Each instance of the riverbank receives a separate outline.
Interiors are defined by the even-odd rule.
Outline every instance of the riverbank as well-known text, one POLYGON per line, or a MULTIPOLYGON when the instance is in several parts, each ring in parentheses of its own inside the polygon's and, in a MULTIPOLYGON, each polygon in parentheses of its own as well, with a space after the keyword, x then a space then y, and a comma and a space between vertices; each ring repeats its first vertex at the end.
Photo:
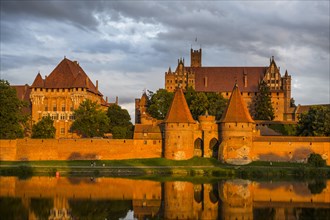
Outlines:
POLYGON ((17 176, 23 178, 35 175, 45 176, 88 176, 92 177, 107 176, 115 176, 137 178, 165 178, 169 177, 182 178, 192 178, 196 179, 203 178, 232 178, 261 179, 292 178, 296 179, 321 178, 330 179, 330 167, 313 167, 307 164, 283 162, 253 162, 247 165, 234 165, 224 164, 213 158, 195 158, 188 160, 178 161, 163 159, 165 158, 137 159, 123 160, 71 161, 0 161, 0 176, 17 176))

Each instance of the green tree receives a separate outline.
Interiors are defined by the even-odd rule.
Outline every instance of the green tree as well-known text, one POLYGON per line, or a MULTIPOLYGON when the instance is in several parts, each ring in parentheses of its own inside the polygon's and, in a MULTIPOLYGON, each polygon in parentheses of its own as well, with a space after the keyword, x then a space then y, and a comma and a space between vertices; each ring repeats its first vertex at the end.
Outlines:
POLYGON ((22 108, 28 104, 18 99, 16 94, 16 90, 9 85, 8 81, 0 79, 0 139, 12 139, 19 138, 23 137, 23 124, 27 121, 27 117, 22 113, 22 108))
POLYGON ((208 109, 209 106, 208 99, 205 93, 196 93, 196 94, 193 98, 189 107, 189 108, 194 119, 197 120, 198 118, 198 116, 205 114, 208 109))
POLYGON ((72 125, 71 128, 72 130, 76 131, 84 137, 103 137, 105 132, 106 133, 109 129, 109 119, 106 114, 106 112, 102 110, 100 105, 88 99, 87 99, 81 103, 79 107, 79 108, 74 111, 75 120, 72 125))
POLYGON ((132 138, 133 136, 133 125, 130 120, 131 120, 131 118, 127 110, 126 109, 122 109, 119 105, 112 105, 108 108, 107 115, 110 121, 109 126, 109 130, 112 134, 114 139, 119 139, 132 138))
POLYGON ((297 126, 297 135, 302 136, 330 136, 330 107, 324 106, 312 106, 307 113, 303 113, 299 116, 299 120, 297 126))
POLYGON ((221 94, 211 93, 207 93, 208 103, 208 113, 216 117, 216 120, 220 120, 224 111, 225 111, 227 104, 227 99, 224 98, 221 94))
POLYGON ((160 119, 164 119, 170 106, 174 96, 175 95, 171 92, 169 92, 165 89, 160 89, 155 93, 151 92, 153 91, 148 91, 148 98, 149 98, 147 111, 153 118, 160 119))
POLYGON ((55 124, 54 123, 50 116, 45 116, 47 117, 44 117, 37 123, 32 126, 32 138, 54 138, 56 130, 53 124, 55 124))
POLYGON ((209 115, 217 116, 216 117, 216 121, 220 119, 226 107, 227 103, 227 101, 223 96, 213 92, 207 92, 209 93, 201 92, 196 92, 193 88, 189 87, 186 91, 185 93, 185 97, 190 110, 194 119, 197 120, 199 116, 205 114, 207 110, 209 115))
MULTIPOLYGON (((185 97, 186 101, 194 119, 197 120, 199 116, 205 114, 207 110, 209 114, 216 116, 216 119, 219 120, 226 107, 227 101, 223 96, 215 93, 196 92, 192 87, 188 87, 185 93, 185 97)), ((174 94, 164 89, 160 89, 155 93, 151 92, 153 91, 148 91, 148 96, 149 98, 147 112, 153 117, 160 120, 165 118, 174 96, 174 94)))
POLYGON ((269 120, 269 121, 274 119, 274 110, 271 101, 271 94, 270 89, 266 83, 267 82, 262 81, 259 85, 259 92, 255 98, 254 102, 255 106, 255 112, 254 119, 259 120, 269 120))

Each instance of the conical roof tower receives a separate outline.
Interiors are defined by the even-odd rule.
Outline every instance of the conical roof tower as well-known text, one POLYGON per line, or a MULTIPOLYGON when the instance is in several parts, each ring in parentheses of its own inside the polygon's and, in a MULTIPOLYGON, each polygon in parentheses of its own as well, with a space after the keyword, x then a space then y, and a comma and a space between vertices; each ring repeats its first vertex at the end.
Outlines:
POLYGON ((182 90, 181 88, 177 88, 175 92, 173 100, 169 109, 166 116, 165 121, 167 123, 195 123, 195 121, 192 116, 182 90))
POLYGON ((235 84, 228 104, 226 109, 221 118, 220 122, 225 123, 241 122, 250 123, 254 123, 254 122, 241 95, 241 93, 239 89, 237 84, 235 84))

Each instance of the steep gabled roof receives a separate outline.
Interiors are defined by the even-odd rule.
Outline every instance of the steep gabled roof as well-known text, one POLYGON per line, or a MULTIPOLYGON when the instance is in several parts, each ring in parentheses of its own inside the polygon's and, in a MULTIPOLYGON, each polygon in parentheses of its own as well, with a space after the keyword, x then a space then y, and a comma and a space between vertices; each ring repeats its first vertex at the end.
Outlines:
POLYGON ((236 82, 243 92, 258 92, 258 84, 260 79, 263 79, 265 73, 268 67, 185 67, 186 71, 195 73, 195 90, 202 92, 231 92, 233 83, 234 85, 236 82), (247 78, 247 87, 244 87, 244 73, 247 78), (207 80, 207 83, 204 81, 207 80))
POLYGON ((72 61, 66 58, 64 58, 55 68, 48 77, 46 77, 43 81, 40 74, 37 75, 35 81, 32 85, 32 87, 53 88, 85 88, 89 91, 96 94, 102 95, 95 86, 84 71, 76 61, 72 61), (41 81, 43 83, 41 86, 41 81))
POLYGON ((175 92, 173 100, 166 116, 165 121, 167 123, 195 123, 195 122, 188 107, 187 103, 182 90, 181 88, 177 88, 175 92))
POLYGON ((229 101, 226 110, 223 114, 221 119, 220 122, 248 122, 252 123, 254 122, 250 114, 242 97, 239 89, 237 84, 235 84, 229 101))
POLYGON ((42 77, 40 73, 38 73, 34 81, 31 86, 33 88, 43 88, 44 86, 44 79, 43 81, 42 77))

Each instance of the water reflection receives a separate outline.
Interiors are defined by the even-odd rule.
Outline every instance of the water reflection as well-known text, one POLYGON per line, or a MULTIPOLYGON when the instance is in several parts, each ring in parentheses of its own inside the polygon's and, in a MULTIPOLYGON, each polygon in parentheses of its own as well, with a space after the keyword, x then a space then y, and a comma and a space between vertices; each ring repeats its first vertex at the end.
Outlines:
POLYGON ((292 182, 257 182, 246 180, 229 180, 216 183, 195 184, 188 182, 180 182, 176 181, 163 183, 143 180, 135 180, 116 178, 99 178, 95 179, 85 178, 66 178, 34 177, 24 180, 20 180, 14 177, 1 177, 0 186, 0 215, 2 219, 119 219, 126 218, 130 220, 133 216, 137 219, 228 219, 232 220, 263 219, 330 219, 330 181, 292 182))

